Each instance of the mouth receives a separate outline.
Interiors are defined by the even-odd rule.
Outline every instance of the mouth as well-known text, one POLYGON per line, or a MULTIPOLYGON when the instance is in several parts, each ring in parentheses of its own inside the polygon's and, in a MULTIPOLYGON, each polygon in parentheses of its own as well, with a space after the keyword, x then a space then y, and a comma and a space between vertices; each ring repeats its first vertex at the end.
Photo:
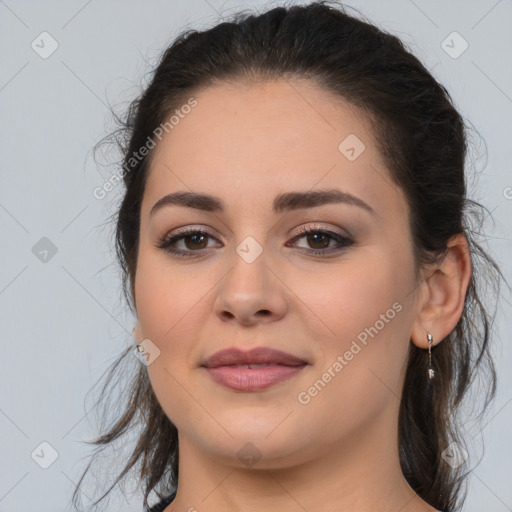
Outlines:
POLYGON ((266 347, 262 347, 245 352, 235 348, 223 350, 214 354, 203 362, 202 366, 216 383, 234 390, 247 392, 263 390, 292 377, 305 368, 309 363, 305 360, 291 354, 266 347))
POLYGON ((237 348, 231 348, 222 350, 215 353, 204 361, 201 366, 208 368, 214 368, 222 366, 250 366, 254 368, 260 367, 266 365, 276 365, 297 366, 307 364, 309 362, 289 353, 267 347, 259 347, 248 351, 243 351, 237 348))
POLYGON ((271 367, 279 365, 282 366, 302 366, 298 364, 296 365, 282 365, 278 363, 274 364, 267 364, 263 363, 259 364, 255 363, 248 363, 250 364, 228 365, 223 365, 223 367, 226 367, 240 369, 249 369, 253 370, 261 368, 271 367))

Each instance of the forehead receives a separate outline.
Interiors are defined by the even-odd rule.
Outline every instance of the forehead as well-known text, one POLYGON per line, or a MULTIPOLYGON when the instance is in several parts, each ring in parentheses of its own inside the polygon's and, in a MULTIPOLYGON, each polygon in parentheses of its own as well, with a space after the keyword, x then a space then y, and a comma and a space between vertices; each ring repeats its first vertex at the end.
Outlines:
POLYGON ((225 198, 226 202, 238 200, 240 204, 259 198, 268 198, 269 206, 277 192, 336 187, 346 189, 355 195, 364 196, 367 202, 378 202, 399 192, 391 181, 382 156, 378 150, 371 123, 363 111, 310 82, 304 81, 279 80, 270 82, 214 85, 193 96, 198 104, 179 117, 178 121, 155 148, 145 191, 155 202, 162 195, 179 189, 206 192, 225 198))
POLYGON ((189 149, 193 145, 195 149, 194 155, 188 154, 188 159, 207 154, 212 158, 222 155, 223 159, 251 157, 257 154, 259 159, 301 157, 308 153, 315 159, 321 155, 326 158, 339 156, 338 144, 348 135, 355 134, 367 146, 374 146, 372 128, 363 111, 307 80, 282 80, 251 83, 223 83, 212 86, 193 96, 198 104, 187 114, 182 116, 170 132, 165 148, 168 152, 179 153, 180 148, 189 149))

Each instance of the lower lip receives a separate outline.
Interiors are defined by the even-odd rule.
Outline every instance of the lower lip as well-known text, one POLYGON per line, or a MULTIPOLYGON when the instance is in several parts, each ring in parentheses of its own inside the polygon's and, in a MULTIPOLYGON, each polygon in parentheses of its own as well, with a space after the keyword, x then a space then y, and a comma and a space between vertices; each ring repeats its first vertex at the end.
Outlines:
POLYGON ((296 366, 276 365, 263 367, 255 369, 249 369, 224 366, 213 368, 205 368, 214 381, 226 387, 236 390, 248 392, 249 391, 256 391, 268 388, 297 374, 307 365, 296 366))

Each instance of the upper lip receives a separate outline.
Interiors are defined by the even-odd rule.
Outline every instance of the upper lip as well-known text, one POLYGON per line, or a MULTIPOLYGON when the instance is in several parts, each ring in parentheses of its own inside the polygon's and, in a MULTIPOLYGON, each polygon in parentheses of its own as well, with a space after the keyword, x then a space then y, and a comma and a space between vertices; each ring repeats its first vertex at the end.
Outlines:
POLYGON ((256 364, 279 364, 293 366, 297 366, 307 364, 307 361, 285 352, 267 347, 259 347, 246 351, 236 348, 230 348, 218 351, 206 359, 202 364, 203 367, 210 368, 233 365, 256 364))

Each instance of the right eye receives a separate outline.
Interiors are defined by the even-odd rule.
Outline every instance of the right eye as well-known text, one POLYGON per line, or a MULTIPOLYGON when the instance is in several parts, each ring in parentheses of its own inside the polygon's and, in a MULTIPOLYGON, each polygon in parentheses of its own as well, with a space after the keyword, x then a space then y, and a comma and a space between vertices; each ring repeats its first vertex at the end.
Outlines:
POLYGON ((175 235, 170 236, 166 235, 158 242, 157 247, 169 253, 179 257, 195 257, 204 254, 205 250, 204 244, 208 237, 214 238, 211 234, 203 230, 195 229, 186 229, 175 235), (188 246, 193 246, 187 250, 172 248, 182 239, 188 246))

